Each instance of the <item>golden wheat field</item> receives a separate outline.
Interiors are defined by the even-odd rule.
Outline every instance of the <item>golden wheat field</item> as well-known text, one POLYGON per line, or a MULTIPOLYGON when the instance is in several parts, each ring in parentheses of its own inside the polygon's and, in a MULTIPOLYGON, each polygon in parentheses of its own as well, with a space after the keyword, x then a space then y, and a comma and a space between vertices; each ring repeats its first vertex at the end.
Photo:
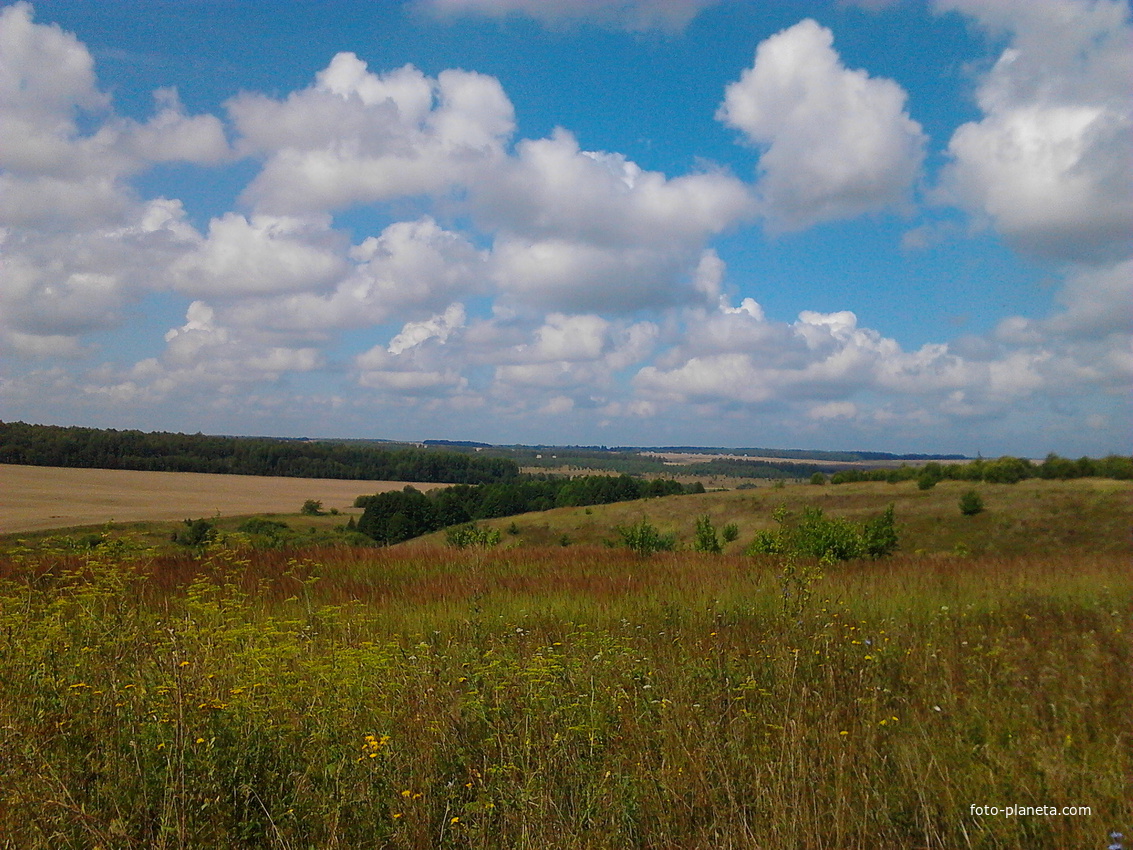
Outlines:
MULTIPOLYGON (((261 513, 295 513, 308 498, 321 501, 325 509, 350 507, 358 495, 404 488, 406 482, 287 478, 217 474, 62 468, 0 464, 0 534, 116 522, 179 520, 189 516, 228 516, 261 513)), ((440 485, 416 483, 418 489, 426 490, 440 485)))

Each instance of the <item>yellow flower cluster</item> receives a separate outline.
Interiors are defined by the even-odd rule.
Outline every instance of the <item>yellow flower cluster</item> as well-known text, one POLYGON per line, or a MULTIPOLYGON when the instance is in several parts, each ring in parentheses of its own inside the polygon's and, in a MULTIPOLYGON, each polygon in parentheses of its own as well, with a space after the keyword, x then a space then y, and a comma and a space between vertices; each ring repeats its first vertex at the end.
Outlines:
POLYGON ((372 735, 365 735, 363 739, 362 751, 363 757, 376 758, 380 751, 390 742, 390 735, 383 735, 379 737, 372 735))

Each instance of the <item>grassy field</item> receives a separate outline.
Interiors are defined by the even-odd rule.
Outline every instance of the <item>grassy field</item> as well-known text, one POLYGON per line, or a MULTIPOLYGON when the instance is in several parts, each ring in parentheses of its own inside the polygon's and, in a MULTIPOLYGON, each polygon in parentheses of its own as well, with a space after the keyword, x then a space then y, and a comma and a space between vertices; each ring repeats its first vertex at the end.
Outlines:
MULTIPOLYGON (((118 522, 181 520, 185 518, 297 512, 307 498, 323 502, 325 508, 348 509, 357 496, 406 487, 406 482, 361 481, 94 469, 78 469, 0 464, 0 534, 118 522)), ((443 485, 415 484, 422 491, 443 485)))
POLYGON ((494 550, 451 550, 433 538, 383 550, 349 548, 254 550, 220 546, 194 553, 156 549, 124 532, 90 548, 68 538, 42 539, 0 560, 0 847, 567 848, 1106 848, 1110 831, 1133 832, 1133 585, 1130 484, 1087 480, 978 487, 988 509, 972 518, 959 514, 959 485, 790 486, 561 511, 497 521, 504 542, 494 550), (739 553, 777 506, 821 505, 829 514, 862 520, 894 502, 903 545, 896 556, 791 572, 779 558, 739 553), (687 542, 698 514, 741 526, 740 538, 723 556, 680 551, 643 558, 603 545, 617 526, 646 518, 687 542), (1005 806, 1089 807, 1090 814, 1004 814, 1005 806), (999 816, 973 814, 971 806, 998 806, 999 816))

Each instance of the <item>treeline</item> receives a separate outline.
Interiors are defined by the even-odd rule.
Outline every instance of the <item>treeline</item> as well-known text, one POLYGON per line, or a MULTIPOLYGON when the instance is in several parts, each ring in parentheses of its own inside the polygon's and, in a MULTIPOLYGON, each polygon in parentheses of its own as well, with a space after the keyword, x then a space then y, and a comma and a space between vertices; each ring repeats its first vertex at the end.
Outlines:
POLYGON ((476 484, 517 480, 519 467, 511 459, 432 449, 401 448, 387 449, 368 444, 247 437, 228 437, 128 430, 124 431, 0 422, 0 463, 69 467, 212 473, 312 478, 410 481, 476 484))
POLYGON ((866 451, 844 451, 754 448, 701 447, 690 446, 668 446, 648 449, 634 449, 626 447, 617 447, 612 451, 649 451, 658 452, 724 455, 820 462, 896 461, 965 460, 965 456, 956 454, 895 454, 886 452, 866 451))
POLYGON ((706 476, 721 476, 738 478, 792 479, 809 477, 816 472, 829 473, 841 468, 835 465, 816 463, 797 463, 788 461, 772 463, 767 461, 745 460, 729 458, 719 458, 689 465, 683 468, 687 474, 706 476))
POLYGON ((423 493, 409 486, 402 490, 359 497, 354 505, 365 509, 356 529, 382 544, 394 544, 447 527, 482 519, 489 519, 554 508, 603 504, 651 497, 705 492, 702 484, 683 485, 668 479, 645 480, 624 476, 582 476, 574 478, 530 478, 514 482, 486 484, 475 486, 460 485, 423 493))
POLYGON ((830 478, 831 484, 837 484, 867 481, 886 481, 893 482, 916 480, 925 489, 942 480, 984 481, 990 483, 1015 483, 1029 478, 1066 479, 1094 477, 1124 480, 1133 479, 1133 457, 1111 455, 1098 459, 1085 457, 1075 460, 1063 458, 1053 453, 1037 464, 1028 459, 1007 456, 992 460, 978 459, 962 464, 943 464, 931 462, 919 467, 902 466, 896 469, 847 469, 839 471, 830 478))

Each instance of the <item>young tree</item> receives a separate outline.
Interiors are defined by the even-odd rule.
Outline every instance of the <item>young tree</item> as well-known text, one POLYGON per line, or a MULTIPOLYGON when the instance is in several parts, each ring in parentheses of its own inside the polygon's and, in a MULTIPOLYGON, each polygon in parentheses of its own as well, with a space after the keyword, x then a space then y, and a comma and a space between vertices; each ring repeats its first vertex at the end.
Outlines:
POLYGON ((717 554, 722 553, 722 547, 715 528, 709 515, 703 515, 697 519, 695 537, 693 547, 695 551, 717 554))

